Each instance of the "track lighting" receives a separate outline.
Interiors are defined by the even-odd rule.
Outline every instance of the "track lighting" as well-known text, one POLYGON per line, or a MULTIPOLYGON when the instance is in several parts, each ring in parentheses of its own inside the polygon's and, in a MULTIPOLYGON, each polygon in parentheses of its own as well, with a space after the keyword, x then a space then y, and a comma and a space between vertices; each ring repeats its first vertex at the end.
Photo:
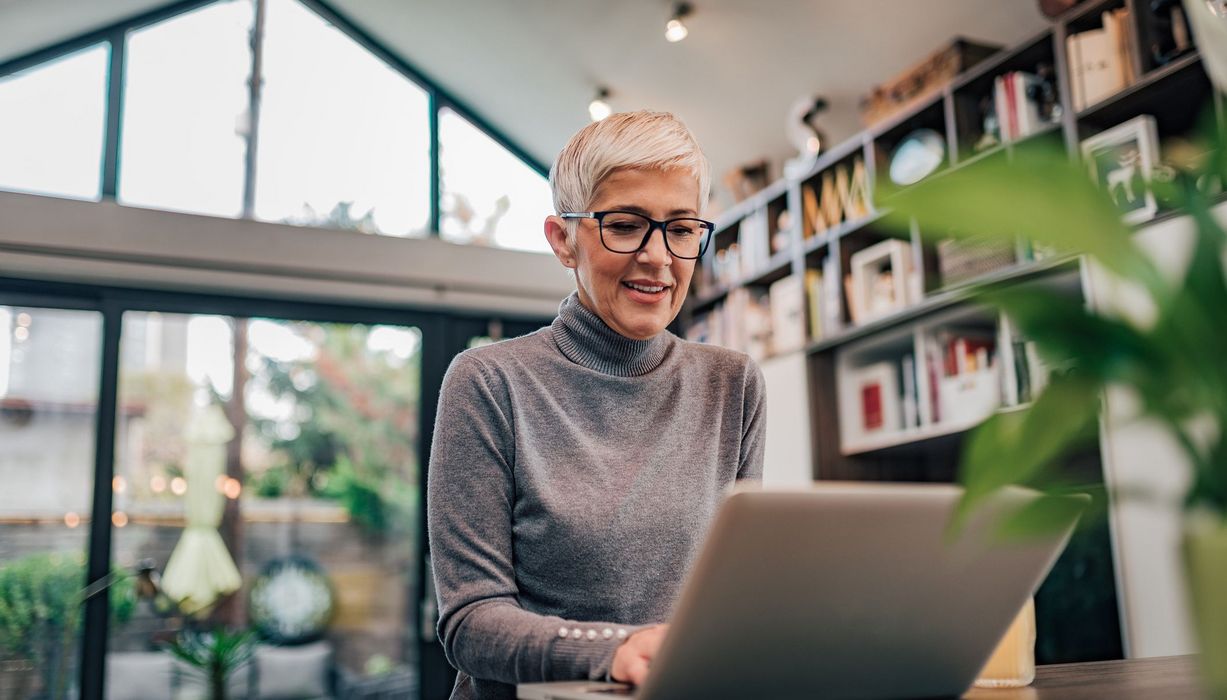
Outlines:
POLYGON ((613 112, 606 99, 611 95, 609 89, 605 87, 599 87, 595 96, 588 106, 589 115, 594 122, 599 121, 609 116, 613 112))
POLYGON ((682 20, 693 13, 693 8, 691 4, 686 2, 680 2, 675 5, 673 14, 666 24, 665 37, 668 41, 674 43, 679 42, 688 36, 688 30, 682 20))

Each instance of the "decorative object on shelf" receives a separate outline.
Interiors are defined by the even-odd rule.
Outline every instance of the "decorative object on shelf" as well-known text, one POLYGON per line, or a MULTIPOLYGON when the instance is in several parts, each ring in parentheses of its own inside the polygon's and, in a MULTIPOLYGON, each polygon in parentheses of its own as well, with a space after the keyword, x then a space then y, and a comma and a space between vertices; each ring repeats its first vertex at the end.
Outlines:
MULTIPOLYGON (((1221 310, 1227 307, 1227 233, 1212 209, 1216 204, 1197 187, 1196 180, 1208 173, 1227 176, 1227 128, 1207 119, 1214 132, 1200 139, 1212 154, 1202 171, 1178 172, 1172 183, 1152 183, 1168 189, 1189 218, 1189 253, 1180 267, 1159 266, 1141 247, 1107 195, 1093 186, 1062 150, 1019 149, 1013 164, 956 172, 893 198, 890 222, 902 228, 914 217, 937 225, 1011 240, 1018 235, 1092 258, 1105 284, 1128 289, 1130 309, 1146 308, 1144 313, 1069 303, 1058 291, 1032 287, 984 291, 976 299, 1000 307, 1046 359, 1069 366, 1066 371, 1053 371, 1044 389, 1029 406, 993 415, 968 438, 960 468, 967 494, 957 510, 963 518, 1000 487, 1019 482, 1046 492, 1040 506, 1019 513, 1001 526, 1018 536, 1046 531, 1072 506, 1065 458, 1098 444, 1102 401, 1106 390, 1133 397, 1113 421, 1147 425, 1165 434, 1181 453, 1154 467, 1187 467, 1186 492, 1170 502, 1165 495, 1152 503, 1181 503, 1184 510, 1184 561, 1206 697, 1227 698, 1227 599, 1221 594, 1227 584, 1227 402, 1227 339, 1221 310), (1035 203, 1020 217, 1018 202, 1035 203)), ((1129 499, 1141 485, 1136 482, 1117 482, 1116 497, 1129 499)))
POLYGON ((858 156, 851 160, 851 168, 848 163, 841 163, 821 173, 821 194, 817 194, 812 180, 802 185, 803 238, 808 238, 849 221, 855 221, 871 215, 870 191, 867 171, 862 157, 858 156))
POLYGON ((724 174, 723 183, 736 202, 743 201, 764 188, 769 184, 769 164, 766 158, 734 167, 724 174))
POLYGON ((902 186, 915 184, 939 169, 946 160, 946 143, 944 138, 932 129, 919 129, 906 136, 893 151, 890 160, 889 174, 892 182, 902 186))
POLYGON ((931 98, 952 82, 957 75, 998 52, 1001 47, 974 43, 962 38, 956 38, 947 45, 928 56, 915 66, 892 79, 874 88, 869 95, 863 98, 860 105, 862 120, 866 126, 873 126, 931 98))
POLYGON ((798 151, 798 155, 785 162, 784 173, 786 177, 799 177, 804 175, 814 164, 822 149, 826 144, 826 136, 816 124, 816 118, 828 108, 828 101, 820 96, 807 95, 796 99, 789 111, 786 126, 786 134, 789 141, 798 151))
POLYGON ((671 43, 676 43, 681 41, 688 36, 688 29, 682 21, 693 14, 693 6, 687 2, 679 2, 674 5, 673 12, 671 18, 667 21, 664 34, 667 41, 671 43))
POLYGON ((858 318, 854 322, 862 323, 903 308, 908 304, 911 296, 909 290, 910 280, 913 276, 912 249, 909 243, 894 239, 888 239, 853 254, 850 259, 852 285, 850 302, 857 311, 858 318))
POLYGON ((593 122, 601 121, 607 117, 613 112, 608 102, 611 93, 608 87, 599 86, 594 97, 588 106, 589 116, 593 122))
POLYGON ((265 567, 252 586, 249 603, 251 624, 261 637, 277 644, 300 644, 318 639, 324 632, 331 618, 334 607, 334 593, 324 570, 316 563, 303 557, 292 556, 272 560, 265 567))
POLYGON ((1189 21, 1206 70, 1220 92, 1227 93, 1227 0, 1185 0, 1185 14, 1189 21))
POLYGON ((1128 223, 1139 223, 1154 217, 1158 209, 1151 181, 1152 171, 1158 161, 1158 139, 1155 119, 1148 115, 1142 115, 1083 141, 1081 146, 1083 157, 1091 171, 1092 176, 1123 212, 1123 220, 1128 223))

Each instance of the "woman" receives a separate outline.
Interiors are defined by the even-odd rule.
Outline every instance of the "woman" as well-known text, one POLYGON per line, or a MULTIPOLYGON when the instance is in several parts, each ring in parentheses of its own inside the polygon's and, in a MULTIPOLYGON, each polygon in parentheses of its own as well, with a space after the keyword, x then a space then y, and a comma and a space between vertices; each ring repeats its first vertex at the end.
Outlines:
POLYGON ((670 114, 638 112, 613 115, 578 132, 561 152, 549 175, 557 214, 545 219, 545 233, 558 260, 573 272, 578 290, 563 301, 553 324, 529 335, 461 353, 451 365, 443 384, 431 456, 427 500, 430 544, 440 608, 439 633, 448 660, 460 671, 452 698, 514 698, 514 683, 582 679, 643 682, 683 579, 720 501, 735 480, 761 477, 765 425, 763 380, 759 370, 745 354, 680 340, 665 330, 684 302, 697 259, 709 242, 711 225, 696 218, 707 202, 709 164, 688 129, 670 114))

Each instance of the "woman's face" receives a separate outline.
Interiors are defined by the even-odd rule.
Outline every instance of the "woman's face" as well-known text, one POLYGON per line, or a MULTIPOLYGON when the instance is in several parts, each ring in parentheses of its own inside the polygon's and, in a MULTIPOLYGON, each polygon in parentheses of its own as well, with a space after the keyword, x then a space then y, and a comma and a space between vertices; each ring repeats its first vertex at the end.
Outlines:
MULTIPOLYGON (((662 231, 654 230, 646 246, 634 254, 621 254, 607 250, 601 242, 598 221, 591 219, 580 219, 573 249, 566 244, 564 220, 552 215, 545 221, 546 234, 556 255, 564 265, 575 270, 579 300, 619 334, 632 339, 648 339, 662 332, 676 316, 686 297, 696 261, 675 258, 667 252, 662 231)), ((681 217, 698 217, 698 180, 686 169, 659 170, 624 169, 615 171, 601 181, 589 211, 623 210, 637 212, 657 220, 681 217)))

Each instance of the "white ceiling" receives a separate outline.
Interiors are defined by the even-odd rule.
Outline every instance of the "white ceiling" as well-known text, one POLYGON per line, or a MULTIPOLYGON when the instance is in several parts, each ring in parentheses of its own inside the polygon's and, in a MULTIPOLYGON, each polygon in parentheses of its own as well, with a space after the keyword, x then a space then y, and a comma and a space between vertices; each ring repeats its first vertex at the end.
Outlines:
MULTIPOLYGON (((586 106, 599 84, 610 87, 614 110, 647 108, 674 111, 692 127, 708 154, 717 175, 738 164, 769 156, 776 171, 791 151, 784 134, 785 117, 792 103, 803 94, 825 94, 832 106, 822 121, 832 142, 859 131, 856 104, 869 87, 899 72, 956 35, 1009 46, 1041 30, 1046 23, 1031 0, 695 0, 689 38, 675 45, 665 42, 662 31, 673 3, 664 0, 330 0, 332 6, 448 90, 541 162, 548 164, 572 133, 587 123, 586 106)), ((0 61, 164 3, 157 0, 0 0, 0 61)))

